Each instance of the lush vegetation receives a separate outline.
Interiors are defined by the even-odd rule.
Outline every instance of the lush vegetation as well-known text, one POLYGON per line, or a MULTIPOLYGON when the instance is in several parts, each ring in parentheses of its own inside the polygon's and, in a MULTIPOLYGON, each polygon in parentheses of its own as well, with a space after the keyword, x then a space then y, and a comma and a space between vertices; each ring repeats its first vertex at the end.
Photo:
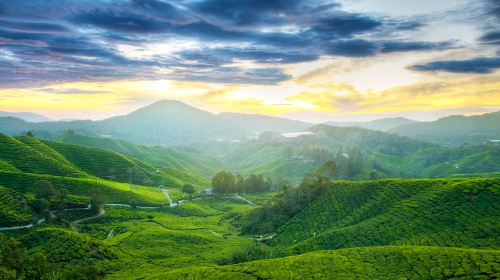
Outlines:
POLYGON ((305 177, 298 188, 292 188, 287 185, 281 186, 281 193, 274 199, 267 201, 263 206, 253 211, 247 215, 245 224, 243 226, 243 232, 247 234, 260 234, 273 232, 286 223, 291 218, 313 203, 318 198, 329 188, 331 180, 336 176, 337 170, 337 164, 333 161, 329 161, 316 169, 305 177))
POLYGON ((346 182, 336 183, 312 205, 294 217, 278 230, 277 242, 291 245, 296 252, 302 252, 315 250, 365 246, 398 245, 438 246, 498 249, 500 245, 500 239, 495 233, 498 229, 498 217, 500 201, 500 179, 480 179, 404 180, 396 179, 360 183, 346 182))
POLYGON ((218 194, 250 193, 260 193, 269 192, 274 187, 272 180, 263 178, 262 175, 258 176, 253 174, 246 178, 240 175, 239 174, 235 176, 231 172, 221 171, 215 175, 212 179, 212 187, 214 192, 218 194))
MULTIPOLYGON (((500 239, 498 234, 500 210, 500 178, 500 146, 492 144, 448 148, 383 132, 356 128, 342 128, 323 125, 312 127, 304 136, 290 137, 274 133, 264 133, 258 139, 227 142, 217 139, 203 142, 204 153, 217 155, 219 160, 188 148, 141 145, 117 139, 81 135, 68 130, 68 126, 58 123, 39 126, 57 126, 61 133, 56 141, 42 140, 32 135, 12 137, 0 134, 0 230, 6 235, 0 235, 0 279, 333 279, 445 279, 452 278, 475 279, 496 279, 500 274, 500 239), (389 177, 445 177, 455 178, 399 179, 389 177), (206 190, 211 182, 214 194, 206 190)), ((272 119, 259 124, 262 130, 267 121, 276 121, 282 128, 303 127, 308 124, 272 119)), ((247 130, 258 116, 237 116, 247 130)), ((141 119, 153 116, 146 110, 132 114, 141 119)), ((120 119, 103 122, 104 127, 110 123, 126 121, 120 119)), ((149 135, 149 140, 159 139, 163 130, 157 135, 149 135)), ((191 111, 194 116, 215 117, 191 111)), ((187 139, 195 134, 181 136, 176 140, 187 139)), ((153 105, 155 114, 162 108, 153 105)))
POLYGON ((147 279, 249 279, 370 279, 495 279, 500 271, 499 261, 500 253, 495 250, 459 249, 455 248, 423 247, 415 246, 407 247, 386 246, 382 247, 356 248, 330 251, 319 251, 298 256, 251 262, 231 266, 175 270, 169 273, 155 274, 147 279))
POLYGON ((450 116, 431 122, 426 122, 416 123, 400 126, 393 129, 391 131, 402 135, 429 142, 437 143, 443 145, 481 144, 500 139, 500 129, 498 125, 500 122, 500 112, 496 112, 475 116, 450 116))
POLYGON ((443 147, 383 132, 351 127, 334 127, 326 125, 318 125, 309 129, 310 134, 297 137, 285 137, 279 134, 271 133, 263 134, 257 139, 245 141, 237 145, 227 145, 226 149, 221 153, 225 153, 224 161, 241 175, 260 174, 267 177, 272 177, 274 181, 286 181, 293 184, 298 185, 304 176, 326 161, 334 160, 338 165, 337 179, 352 180, 362 180, 386 178, 402 178, 454 177, 458 174, 469 174, 473 176, 482 176, 493 177, 500 168, 500 163, 497 159, 500 154, 500 144, 490 143, 475 146, 457 147, 443 147))
POLYGON ((7 225, 25 224, 31 222, 34 218, 34 214, 27 202, 27 199, 23 196, 17 193, 11 189, 0 186, 0 227, 7 225))
POLYGON ((197 153, 188 149, 176 148, 169 148, 157 145, 139 145, 128 141, 110 138, 85 136, 77 133, 73 130, 69 130, 61 136, 56 139, 56 141, 72 144, 113 150, 117 152, 125 154, 154 166, 158 166, 162 169, 174 169, 184 172, 184 176, 194 176, 191 174, 199 174, 205 176, 211 176, 223 165, 220 161, 214 158, 197 153))
POLYGON ((145 185, 157 185, 162 184, 168 186, 179 187, 186 182, 198 186, 208 185, 208 180, 199 175, 171 167, 157 166, 149 164, 120 153, 105 149, 88 147, 43 140, 28 136, 12 137, 0 134, 0 147, 2 151, 0 155, 0 163, 1 171, 20 172, 35 174, 42 174, 77 178, 92 178, 96 177, 121 182, 128 182, 145 185))

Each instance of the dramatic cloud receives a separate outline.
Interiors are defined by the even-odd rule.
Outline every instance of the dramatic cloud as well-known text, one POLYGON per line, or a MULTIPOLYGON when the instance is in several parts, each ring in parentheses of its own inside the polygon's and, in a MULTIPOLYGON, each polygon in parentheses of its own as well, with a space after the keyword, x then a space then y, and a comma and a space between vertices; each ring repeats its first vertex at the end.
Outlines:
POLYGON ((361 57, 374 56, 381 53, 436 50, 454 47, 450 42, 431 42, 402 40, 398 32, 412 32, 426 24, 406 18, 394 18, 344 10, 342 4, 335 1, 316 0, 278 1, 258 0, 218 0, 172 1, 150 0, 91 1, 87 0, 78 1, 60 0, 12 1, 0 0, 0 64, 0 88, 35 87, 48 84, 81 81, 125 79, 170 79, 224 83, 261 84, 279 83, 292 77, 284 71, 287 64, 316 61, 325 56, 361 57), (156 51, 154 55, 147 54, 152 45, 174 41, 192 41, 195 46, 187 46, 181 50, 156 51), (123 45, 142 50, 144 55, 140 56, 123 51, 123 45), (247 61, 257 65, 247 69, 233 64, 240 61, 247 61))
POLYGON ((492 31, 487 33, 480 37, 480 41, 485 42, 483 43, 491 44, 500 45, 500 30, 498 31, 492 31))
POLYGON ((474 59, 464 60, 460 60, 438 61, 430 62, 426 64, 419 65, 415 65, 411 67, 412 70, 421 71, 443 71, 455 73, 471 73, 484 74, 493 73, 496 69, 500 68, 500 57, 479 57, 474 59))

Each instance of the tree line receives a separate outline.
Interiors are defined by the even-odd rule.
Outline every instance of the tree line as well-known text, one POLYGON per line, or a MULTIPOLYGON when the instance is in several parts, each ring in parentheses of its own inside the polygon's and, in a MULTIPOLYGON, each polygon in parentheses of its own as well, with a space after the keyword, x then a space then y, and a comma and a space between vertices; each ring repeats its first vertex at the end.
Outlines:
POLYGON ((305 176, 299 187, 293 188, 286 185, 281 188, 281 193, 275 198, 267 202, 261 207, 255 209, 248 214, 244 225, 241 231, 246 234, 260 234, 273 232, 292 217, 313 203, 318 198, 331 186, 331 182, 337 177, 337 166, 336 162, 331 160, 318 167, 312 172, 305 176))
POLYGON ((262 175, 255 175, 253 174, 245 178, 239 174, 235 175, 230 172, 225 171, 221 171, 215 175, 212 179, 212 188, 214 193, 219 194, 249 193, 261 193, 271 191, 273 188, 273 181, 269 178, 265 179, 262 175))
MULTIPOLYGON (((37 189, 34 200, 30 203, 36 214, 42 217, 50 218, 50 211, 56 211, 56 218, 61 219, 65 218, 64 209, 68 208, 69 200, 68 196, 70 192, 63 186, 55 187, 49 180, 41 180, 36 183, 37 189)), ((99 188, 95 188, 89 191, 91 210, 91 212, 95 214, 99 213, 100 209, 107 199, 103 191, 99 188)))

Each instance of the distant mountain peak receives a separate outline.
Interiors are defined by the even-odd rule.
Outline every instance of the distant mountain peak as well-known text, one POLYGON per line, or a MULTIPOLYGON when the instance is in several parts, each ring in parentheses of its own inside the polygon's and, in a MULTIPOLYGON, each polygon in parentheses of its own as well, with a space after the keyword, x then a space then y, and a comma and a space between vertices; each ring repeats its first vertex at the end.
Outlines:
POLYGON ((28 112, 10 112, 0 111, 0 117, 12 117, 20 119, 29 122, 37 123, 40 122, 46 122, 53 121, 53 120, 49 118, 39 114, 28 112))
POLYGON ((183 113, 194 112, 200 114, 215 115, 207 111, 202 110, 190 105, 180 101, 174 100, 166 99, 164 100, 160 100, 150 104, 138 109, 130 114, 134 114, 143 113, 147 112, 155 114, 170 113, 176 113, 174 112, 183 113))

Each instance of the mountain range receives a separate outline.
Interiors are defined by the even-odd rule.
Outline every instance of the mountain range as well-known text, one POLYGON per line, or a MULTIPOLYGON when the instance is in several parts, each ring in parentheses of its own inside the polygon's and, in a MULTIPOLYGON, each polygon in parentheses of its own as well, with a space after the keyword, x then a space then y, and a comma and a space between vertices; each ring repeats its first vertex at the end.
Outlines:
POLYGON ((3 117, 12 117, 20 119, 29 122, 37 123, 42 122, 46 122, 53 121, 53 120, 49 118, 42 115, 29 112, 12 112, 0 111, 0 118, 3 117))
MULTIPOLYGON (((63 134, 68 130, 74 130, 81 134, 92 136, 102 136, 131 141, 140 144, 183 145, 197 144, 209 142, 229 143, 248 137, 253 138, 267 131, 278 133, 304 132, 314 124, 289 119, 257 114, 225 113, 216 114, 193 107, 181 102, 172 100, 162 100, 125 115, 113 117, 98 121, 85 120, 69 121, 54 121, 36 122, 23 120, 18 116, 0 117, 0 132, 12 135, 17 135, 32 131, 36 136, 49 139, 53 139, 63 134)), ((344 127, 359 127, 367 129, 385 131, 414 139, 446 146, 455 146, 464 144, 477 145, 500 139, 500 112, 475 116, 451 116, 428 122, 419 122, 402 117, 380 119, 368 122, 329 122, 328 125, 344 127)))
POLYGON ((410 124, 418 122, 417 121, 402 117, 397 117, 393 118, 387 118, 379 119, 367 122, 327 122, 326 124, 334 126, 345 127, 357 127, 375 130, 388 130, 400 126, 410 124))

